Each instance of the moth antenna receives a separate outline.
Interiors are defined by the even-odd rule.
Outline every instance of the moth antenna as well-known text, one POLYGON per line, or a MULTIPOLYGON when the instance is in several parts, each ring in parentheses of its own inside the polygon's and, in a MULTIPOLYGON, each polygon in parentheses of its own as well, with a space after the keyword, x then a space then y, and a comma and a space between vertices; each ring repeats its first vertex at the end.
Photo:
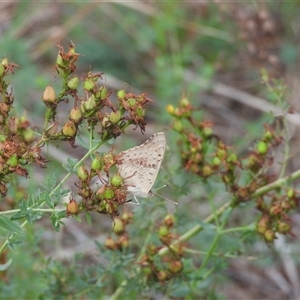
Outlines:
POLYGON ((164 185, 155 189, 153 190, 155 191, 166 187, 168 185, 164 185))
POLYGON ((125 203, 129 203, 135 205, 140 205, 140 203, 137 199, 135 195, 133 195, 134 198, 136 202, 132 202, 132 199, 126 201, 125 203))
POLYGON ((140 203, 134 194, 134 198, 136 202, 135 205, 140 205, 140 203))
POLYGON ((172 200, 165 197, 160 194, 159 194, 153 191, 155 191, 161 189, 167 186, 168 185, 164 185, 160 187, 155 189, 155 190, 152 191, 152 194, 154 194, 172 203, 176 205, 178 205, 178 203, 174 201, 172 201, 172 200))
POLYGON ((172 203, 173 204, 178 205, 178 203, 170 199, 165 197, 160 194, 153 192, 152 193, 172 203))

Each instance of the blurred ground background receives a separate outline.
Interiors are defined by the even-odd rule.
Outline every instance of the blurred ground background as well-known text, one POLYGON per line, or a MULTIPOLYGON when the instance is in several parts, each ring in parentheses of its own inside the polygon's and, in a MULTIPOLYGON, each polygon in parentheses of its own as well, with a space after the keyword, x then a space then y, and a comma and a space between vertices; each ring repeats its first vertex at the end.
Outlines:
MULTIPOLYGON (((299 2, 278 2, 270 3, 260 2, 204 1, 154 2, 150 1, 113 3, 107 2, 42 2, 30 1, 0 3, 0 57, 6 57, 21 66, 13 78, 12 85, 16 97, 15 110, 19 113, 26 111, 33 124, 40 124, 45 108, 41 100, 42 93, 46 85, 57 83, 52 69, 56 59, 58 42, 65 46, 72 40, 76 46, 76 52, 81 53, 77 74, 86 73, 90 70, 104 72, 107 84, 112 89, 117 90, 129 86, 133 91, 146 92, 156 101, 147 112, 148 125, 145 136, 136 131, 128 130, 128 139, 122 138, 116 142, 116 149, 122 150, 141 143, 154 132, 163 131, 167 134, 170 152, 166 156, 166 164, 170 161, 175 145, 173 134, 168 131, 170 118, 165 111, 166 104, 177 104, 182 95, 187 95, 194 106, 202 110, 204 118, 214 121, 216 133, 228 144, 236 143, 242 148, 247 149, 265 122, 264 113, 273 109, 270 96, 261 82, 260 69, 265 68, 274 79, 283 79, 287 87, 287 101, 294 109, 295 115, 289 119, 292 153, 288 173, 299 169, 299 133, 300 119, 297 114, 300 110, 299 93, 300 89, 299 78, 300 7, 299 2)), ((216 291, 228 299, 295 299, 300 297, 299 262, 298 239, 289 239, 282 237, 277 240, 274 247, 267 248, 262 242, 249 245, 248 254, 260 260, 236 260, 229 262, 227 270, 216 286, 216 291)), ((40 221, 41 234, 38 244, 46 255, 55 259, 70 259, 76 252, 84 253, 87 263, 93 263, 99 259, 94 241, 103 241, 110 229, 111 220, 94 214, 92 229, 85 222, 79 223, 71 219, 66 220, 66 225, 60 233, 54 232, 48 220, 40 221)), ((186 196, 181 207, 183 217, 182 222, 205 215, 208 209, 205 203, 194 202, 197 192, 186 196)), ((51 159, 57 159, 57 167, 70 156, 80 156, 83 151, 80 147, 75 150, 58 148, 51 159)), ((35 249, 15 258, 22 270, 30 276, 30 266, 34 260, 35 249)), ((299 232, 300 218, 296 213, 293 220, 299 232)), ((167 196, 180 202, 172 191, 164 191, 167 196)), ((22 272, 14 275, 16 281, 24 279, 22 272)), ((173 181, 183 181, 179 174, 173 181)), ((16 264, 10 272, 16 272, 16 264)))

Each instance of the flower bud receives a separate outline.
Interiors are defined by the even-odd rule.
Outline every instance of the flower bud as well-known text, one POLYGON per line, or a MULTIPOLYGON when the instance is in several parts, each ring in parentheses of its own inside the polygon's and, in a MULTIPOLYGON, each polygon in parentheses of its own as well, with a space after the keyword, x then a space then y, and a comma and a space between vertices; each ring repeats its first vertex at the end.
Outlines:
POLYGON ((93 159, 91 166, 91 169, 94 171, 98 171, 102 170, 103 164, 103 162, 100 156, 99 155, 95 155, 97 156, 93 159))
POLYGON ((122 220, 118 217, 115 217, 113 220, 112 228, 115 234, 120 235, 124 233, 125 229, 125 227, 122 220))
POLYGON ((269 217, 267 215, 263 215, 265 216, 262 216, 260 220, 258 221, 257 226, 257 232, 261 234, 264 234, 268 228, 269 226, 269 217))
POLYGON ((121 117, 120 111, 115 111, 117 112, 111 112, 109 116, 109 119, 111 123, 115 124, 119 122, 121 117))
POLYGON ((66 122, 62 129, 62 134, 67 137, 70 137, 71 138, 75 136, 77 132, 77 128, 74 122, 73 121, 70 121, 66 122))
POLYGON ((45 90, 43 94, 43 97, 42 98, 46 105, 49 104, 56 103, 56 98, 57 100, 56 96, 55 91, 52 86, 48 85, 45 90))
POLYGON ((74 123, 79 123, 82 119, 83 116, 81 111, 79 107, 78 106, 74 106, 71 110, 69 116, 69 118, 70 120, 76 122, 74 123))
POLYGON ((167 104, 166 110, 169 114, 174 115, 175 110, 174 106, 169 104, 168 106, 167 104))
POLYGON ((84 102, 83 103, 84 111, 87 112, 88 112, 95 108, 97 104, 96 101, 95 97, 93 95, 91 96, 84 102))
POLYGON ((248 168, 254 171, 257 171, 257 167, 258 169, 260 164, 258 157, 254 154, 250 154, 248 157, 247 166, 246 164, 247 168, 248 168))
POLYGON ((185 108, 189 106, 190 104, 189 100, 185 97, 181 99, 180 102, 180 106, 184 107, 185 108))
POLYGON ((114 198, 115 195, 113 190, 110 188, 106 188, 104 194, 104 198, 106 199, 110 199, 114 198))
POLYGON ((212 161, 212 164, 215 166, 219 166, 221 164, 221 160, 216 156, 215 156, 212 161))
POLYGON ((238 158, 236 154, 235 153, 231 153, 228 157, 227 161, 230 163, 231 162, 235 163, 236 162, 238 161, 238 158))
POLYGON ((104 185, 102 186, 97 190, 96 195, 97 199, 101 199, 100 200, 104 199, 104 193, 106 188, 104 185))
POLYGON ((117 246, 114 240, 110 237, 108 237, 105 242, 105 247, 110 250, 114 250, 118 247, 117 246))
POLYGON ((183 249, 185 248, 181 245, 183 244, 177 243, 175 243, 175 244, 171 246, 172 250, 172 252, 178 256, 182 256, 184 251, 183 249))
POLYGON ((76 203, 75 199, 71 199, 69 203, 67 205, 67 214, 70 215, 75 215, 79 213, 79 206, 77 202, 76 203))
POLYGON ((79 195, 80 194, 83 198, 87 198, 91 197, 92 193, 92 190, 91 189, 87 187, 88 188, 84 188, 80 189, 79 195))
POLYGON ((161 226, 158 231, 159 236, 162 237, 166 237, 169 233, 169 229, 165 226, 161 226))
POLYGON ((223 160, 226 156, 226 150, 224 149, 218 149, 216 155, 220 160, 223 160))
POLYGON ((119 90, 117 93, 117 97, 120 99, 124 99, 126 95, 126 94, 125 90, 121 89, 123 90, 119 90))
POLYGON ((129 240, 128 235, 124 234, 125 235, 122 235, 119 239, 118 243, 121 247, 123 250, 127 248, 128 248, 129 244, 129 240))
POLYGON ((85 166, 83 165, 82 165, 78 168, 77 173, 77 175, 80 180, 83 181, 84 181, 88 179, 89 173, 85 166))
POLYGON ((273 242, 275 238, 275 232, 273 230, 269 229, 270 230, 266 230, 264 234, 264 237, 267 242, 273 242))
POLYGON ((179 133, 183 131, 183 125, 181 121, 180 120, 176 120, 173 124, 173 128, 176 132, 180 132, 179 133))
POLYGON ((57 66, 61 67, 62 68, 66 67, 66 63, 63 59, 61 54, 59 53, 58 53, 56 61, 57 66))
POLYGON ((113 202, 109 202, 111 203, 106 203, 105 206, 106 213, 110 215, 115 215, 117 211, 117 208, 118 204, 113 202))
POLYGON ((0 63, 0 77, 4 75, 3 74, 5 73, 5 68, 2 63, 1 65, 0 63))
POLYGON ((204 165, 202 169, 203 176, 207 177, 213 174, 213 169, 208 165, 204 165))
POLYGON ((174 260, 176 261, 171 261, 168 268, 170 272, 174 273, 178 273, 182 271, 183 267, 183 265, 181 261, 179 260, 174 260))
POLYGON ((104 153, 103 160, 104 160, 106 165, 112 165, 116 162, 115 161, 113 154, 110 152, 105 154, 104 153))
POLYGON ((123 213, 121 218, 124 223, 124 224, 128 224, 132 219, 133 216, 132 213, 129 213, 125 212, 123 213))
POLYGON ((104 85, 100 90, 100 98, 101 100, 105 100, 107 97, 107 93, 108 95, 106 87, 104 85))
POLYGON ((25 129, 23 133, 22 131, 22 135, 24 140, 27 144, 29 144, 34 141, 34 132, 32 130, 28 129, 26 129, 26 131, 25 129))
POLYGON ((104 116, 102 120, 102 126, 105 127, 108 125, 109 125, 109 117, 105 116, 104 116))
POLYGON ((76 75, 75 77, 73 77, 70 79, 69 80, 67 83, 68 88, 71 90, 76 90, 78 87, 79 83, 79 79, 76 75))
POLYGON ((142 104, 146 102, 145 101, 146 99, 144 94, 142 94, 138 96, 137 96, 133 94, 129 94, 133 96, 134 96, 137 102, 142 104))
POLYGON ((1 102, 0 105, 0 114, 4 115, 8 115, 6 114, 8 113, 10 109, 10 105, 3 102, 1 102))
POLYGON ((136 99, 132 98, 128 98, 130 99, 127 99, 127 102, 130 107, 134 107, 135 106, 137 102, 136 99))
POLYGON ((164 224, 168 227, 170 228, 171 227, 174 225, 175 221, 174 215, 169 214, 165 217, 164 222, 164 224))
POLYGON ((270 141, 274 136, 273 132, 269 130, 267 130, 264 135, 263 138, 265 141, 270 141))
POLYGON ((3 66, 7 66, 9 64, 8 59, 6 56, 1 62, 1 63, 3 66))
POLYGON ((95 83, 93 79, 91 78, 87 78, 84 82, 84 89, 88 91, 92 91, 94 89, 95 85, 95 83))
POLYGON ((17 166, 18 162, 18 159, 16 154, 12 154, 9 159, 8 159, 6 163, 8 166, 13 168, 17 166))
POLYGON ((137 117, 139 118, 143 118, 145 114, 145 110, 141 107, 137 107, 135 112, 137 117))
POLYGON ((160 271, 157 273, 157 277, 159 281, 163 281, 167 279, 168 277, 168 273, 165 271, 160 271))
POLYGON ((290 231, 291 227, 290 225, 285 222, 278 221, 278 229, 277 227, 278 232, 284 234, 290 231))
POLYGON ((174 111, 173 115, 176 117, 181 117, 182 116, 182 112, 181 111, 178 107, 174 109, 174 111))
POLYGON ((111 182, 112 186, 116 186, 117 187, 121 186, 123 181, 121 176, 119 175, 121 174, 116 174, 111 178, 111 182))
POLYGON ((295 195, 295 190, 293 189, 289 189, 287 193, 287 197, 289 198, 293 198, 295 195))
POLYGON ((211 137, 213 133, 213 131, 211 127, 204 127, 203 129, 203 133, 205 137, 211 137))
POLYGON ((257 150, 259 154, 266 154, 268 150, 268 146, 266 142, 262 141, 259 141, 258 145, 257 146, 257 150))

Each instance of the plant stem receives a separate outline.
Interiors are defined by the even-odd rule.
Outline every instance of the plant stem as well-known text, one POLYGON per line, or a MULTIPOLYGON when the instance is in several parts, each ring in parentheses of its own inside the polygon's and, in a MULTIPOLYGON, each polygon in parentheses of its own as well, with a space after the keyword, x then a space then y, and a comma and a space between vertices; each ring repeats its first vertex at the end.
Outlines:
POLYGON ((255 198, 264 194, 274 189, 278 188, 282 186, 286 183, 290 181, 292 181, 300 177, 300 170, 298 170, 296 171, 290 175, 283 178, 281 178, 269 184, 257 189, 251 196, 251 198, 255 198))
MULTIPOLYGON (((66 210, 64 209, 56 209, 48 208, 50 209, 44 208, 46 209, 40 208, 28 208, 29 211, 29 209, 36 212, 60 212, 66 210)), ((20 209, 12 209, 14 210, 4 211, 0 212, 0 215, 3 215, 16 213, 20 211, 20 209)))
MULTIPOLYGON (((198 224, 191 229, 171 244, 169 248, 167 247, 162 248, 158 253, 158 255, 162 256, 170 250, 168 249, 173 247, 177 244, 190 238, 195 235, 203 229, 202 225, 198 224)), ((210 223, 214 220, 216 216, 220 216, 231 204, 231 202, 228 202, 221 207, 215 212, 209 216, 204 220, 204 223, 210 223)), ((114 293, 110 298, 110 300, 113 300, 118 299, 119 295, 121 295, 123 291, 127 284, 127 280, 124 280, 114 293)), ((137 271, 138 274, 140 271, 140 267, 137 271)))
POLYGON ((228 229, 222 230, 222 234, 225 233, 233 232, 244 231, 254 231, 256 226, 255 227, 255 223, 251 223, 251 224, 244 226, 234 228, 230 228, 228 229))
MULTIPOLYGON (((74 167, 74 169, 77 169, 82 163, 90 154, 101 146, 104 142, 102 140, 99 144, 90 149, 74 167)), ((49 196, 51 197, 67 180, 71 175, 73 173, 68 173, 54 189, 50 192, 49 196)), ((7 246, 9 241, 9 238, 7 238, 0 248, 0 254, 2 253, 7 246)), ((22 223, 21 228, 23 228, 29 222, 26 220, 22 223)), ((45 200, 44 202, 40 203, 40 207, 41 206, 45 204, 45 200)), ((10 238, 14 237, 16 233, 14 233, 10 238)), ((34 205, 30 208, 28 209, 33 209, 34 205)), ((16 212, 20 211, 19 209, 17 210, 14 211, 16 212)), ((38 210, 41 211, 41 209, 38 210)))
MULTIPOLYGON (((299 177, 300 177, 300 170, 297 170, 289 176, 279 179, 271 183, 256 190, 251 196, 251 198, 255 198, 264 194, 285 184, 286 182, 291 181, 299 177)), ((189 239, 194 236, 198 233, 203 230, 203 226, 201 224, 197 224, 192 228, 176 240, 168 247, 163 247, 158 253, 159 256, 162 256, 167 253, 169 249, 180 243, 189 239)), ((232 205, 232 202, 230 201, 221 206, 219 209, 207 217, 202 223, 212 223, 215 219, 217 217, 223 214, 224 211, 232 205)), ((112 300, 117 299, 119 295, 121 295, 127 284, 127 280, 124 280, 111 297, 112 300)), ((249 225, 246 227, 240 228, 237 230, 245 230, 247 227, 251 229, 253 225, 249 225)), ((141 270, 139 269, 137 273, 141 270)))

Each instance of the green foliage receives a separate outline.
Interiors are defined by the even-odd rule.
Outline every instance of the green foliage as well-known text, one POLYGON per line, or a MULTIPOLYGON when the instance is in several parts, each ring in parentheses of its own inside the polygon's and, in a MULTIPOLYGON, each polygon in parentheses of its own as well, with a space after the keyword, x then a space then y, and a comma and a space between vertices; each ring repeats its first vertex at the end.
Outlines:
MULTIPOLYGON (((0 84, 1 88, 0 133, 0 231, 1 238, 0 255, 0 299, 96 299, 100 298, 123 299, 156 298, 225 299, 223 287, 230 281, 230 266, 240 260, 265 268, 277 261, 273 245, 278 237, 293 238, 296 228, 291 218, 299 200, 299 193, 295 186, 300 173, 289 168, 291 160, 289 128, 287 123, 289 87, 281 77, 284 69, 274 63, 274 55, 291 70, 297 58, 295 42, 277 43, 283 37, 288 40, 294 33, 284 28, 297 18, 297 10, 282 2, 271 9, 242 4, 187 3, 183 2, 141 3, 134 8, 126 3, 77 3, 45 5, 27 2, 18 4, 10 24, 15 33, 3 35, 1 42, 0 84), (150 128, 166 131, 167 147, 163 163, 155 186, 168 185, 158 193, 177 203, 178 207, 156 196, 140 200, 140 206, 130 204, 126 185, 116 170, 120 160, 118 142, 122 151, 136 144, 127 137, 129 127, 138 128, 137 132, 150 128), (210 102, 221 91, 213 85, 220 79, 240 88, 250 86, 252 94, 263 94, 283 115, 244 113, 241 106, 223 103, 228 94, 210 102), (76 41, 77 47, 71 42, 68 49, 59 46, 57 58, 53 52, 54 36, 67 33, 67 40, 76 41), (144 92, 136 92, 126 85, 111 90, 108 79, 100 71, 140 88, 144 92), (42 20, 48 25, 36 26, 36 19, 30 14, 33 6, 43 9, 42 20), (43 31, 38 31, 49 27, 51 13, 66 23, 43 31), (144 90, 150 91, 157 100, 154 107, 146 107, 153 102, 144 90), (272 9, 277 10, 276 17, 283 16, 280 23, 272 14, 272 9), (67 154, 63 157, 55 152, 56 148, 67 154), (32 18, 24 24, 24 13, 32 18), (34 33, 29 32, 33 23, 34 33), (24 29, 25 38, 20 38, 24 29)), ((295 264, 299 264, 298 255, 294 255, 295 264)))

